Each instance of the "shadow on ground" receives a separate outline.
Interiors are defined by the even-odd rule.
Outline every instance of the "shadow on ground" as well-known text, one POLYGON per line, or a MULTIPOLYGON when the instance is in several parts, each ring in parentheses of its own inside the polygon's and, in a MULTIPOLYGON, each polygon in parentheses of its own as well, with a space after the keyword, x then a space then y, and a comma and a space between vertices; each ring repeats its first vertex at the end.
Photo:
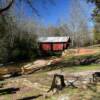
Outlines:
POLYGON ((37 98, 43 95, 36 95, 38 96, 33 96, 21 98, 22 99, 16 99, 19 100, 32 100, 37 98))
POLYGON ((0 95, 3 95, 17 93, 15 92, 21 90, 18 88, 7 88, 5 89, 0 89, 0 95))

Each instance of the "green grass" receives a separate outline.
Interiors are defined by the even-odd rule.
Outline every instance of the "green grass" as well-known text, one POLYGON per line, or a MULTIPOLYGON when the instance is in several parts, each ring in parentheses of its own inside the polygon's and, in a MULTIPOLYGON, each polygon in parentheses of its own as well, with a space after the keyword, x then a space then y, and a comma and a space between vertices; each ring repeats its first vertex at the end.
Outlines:
MULTIPOLYGON (((100 70, 100 64, 94 64, 86 65, 82 65, 74 66, 76 65, 73 66, 65 64, 64 65, 60 66, 62 65, 58 66, 60 65, 56 66, 54 66, 47 68, 44 70, 44 73, 47 72, 52 71, 61 70, 65 72, 69 72, 67 73, 72 72, 76 72, 85 71, 92 70, 90 71, 96 70, 100 70)), ((41 73, 43 72, 43 71, 42 72, 38 72, 41 73)))
MULTIPOLYGON (((96 86, 91 86, 93 87, 89 89, 89 88, 85 90, 81 89, 66 88, 63 90, 59 92, 61 93, 57 94, 56 94, 46 99, 47 100, 58 100, 56 99, 62 95, 67 95, 72 98, 72 99, 70 100, 73 100, 73 97, 74 98, 75 98, 74 100, 89 100, 93 100, 93 98, 96 98, 96 100, 99 100, 98 97, 99 99, 99 95, 100 93, 98 92, 92 91, 96 88, 97 88, 96 86), (89 99, 90 98, 92 99, 89 99)), ((28 80, 30 80, 34 82, 32 83, 37 82, 38 82, 49 87, 51 86, 52 81, 53 77, 48 76, 48 74, 47 73, 51 71, 47 71, 43 72, 44 71, 36 73, 35 74, 31 74, 27 76, 26 76, 28 80)), ((68 73, 73 72, 87 71, 90 70, 88 71, 96 70, 100 70, 100 64, 92 64, 90 65, 86 65, 82 66, 82 65, 79 66, 63 67, 64 72, 68 73)), ((30 90, 28 93, 27 91, 21 95, 22 94, 19 94, 18 98, 27 97, 39 95, 41 91, 34 89, 30 89, 30 90)), ((2 95, 4 98, 4 100, 12 100, 12 94, 8 95, 2 95)), ((42 98, 42 97, 39 98, 35 100, 44 100, 40 98, 42 98)), ((98 87, 99 90, 100 86, 100 85, 98 85, 98 87)), ((7 80, 6 81, 7 83, 7 80)))
POLYGON ((61 96, 62 94, 63 96, 66 95, 64 96, 68 95, 69 99, 70 100, 100 100, 100 92, 97 91, 97 89, 100 89, 100 84, 96 84, 98 85, 92 85, 89 87, 85 89, 79 88, 66 88, 63 90, 58 94, 54 95, 51 97, 45 100, 59 100, 57 98, 61 96))
POLYGON ((75 66, 67 67, 63 68, 64 71, 69 72, 78 72, 82 71, 95 70, 100 70, 100 64, 93 64, 89 65, 85 65, 75 66))
MULTIPOLYGON (((50 87, 52 82, 53 76, 49 76, 47 72, 54 71, 62 69, 64 73, 71 73, 85 71, 91 71, 95 70, 100 71, 100 64, 96 64, 82 65, 70 65, 66 62, 74 62, 72 61, 82 59, 87 58, 85 59, 90 58, 96 58, 100 59, 100 53, 97 54, 87 55, 79 56, 75 56, 65 57, 63 61, 62 60, 61 64, 50 66, 49 66, 45 69, 41 71, 36 72, 38 73, 29 74, 31 75, 26 75, 26 78, 32 82, 34 83, 35 82, 42 84, 42 85, 50 87)), ((80 89, 76 88, 75 89, 71 88, 65 88, 61 91, 60 92, 59 94, 56 94, 46 99, 47 100, 58 100, 57 98, 62 95, 68 95, 71 99, 69 100, 100 100, 100 84, 98 84, 94 86, 90 86, 91 88, 84 89, 80 89), (97 90, 98 88, 98 92, 97 90), (95 90, 97 91, 94 91, 95 90)), ((29 91, 30 92, 26 91, 21 95, 19 91, 19 94, 18 98, 26 97, 35 96, 41 93, 42 92, 36 89, 33 88, 29 90, 29 91)), ((14 100, 11 98, 15 96, 12 94, 9 94, 5 95, 0 95, 3 96, 4 100, 14 100)), ((44 100, 43 99, 43 98, 41 99, 41 97, 35 100, 44 100)), ((3 80, 5 81, 1 81, 4 82, 8 82, 8 80, 3 80)))

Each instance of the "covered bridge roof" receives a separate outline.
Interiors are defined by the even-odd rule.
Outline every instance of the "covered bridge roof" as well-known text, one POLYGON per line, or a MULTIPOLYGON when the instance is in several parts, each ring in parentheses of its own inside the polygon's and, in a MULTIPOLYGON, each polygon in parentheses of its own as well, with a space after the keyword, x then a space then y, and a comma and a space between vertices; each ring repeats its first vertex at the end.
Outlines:
POLYGON ((37 39, 39 43, 40 42, 67 42, 69 39, 69 37, 67 36, 63 37, 40 37, 37 39))

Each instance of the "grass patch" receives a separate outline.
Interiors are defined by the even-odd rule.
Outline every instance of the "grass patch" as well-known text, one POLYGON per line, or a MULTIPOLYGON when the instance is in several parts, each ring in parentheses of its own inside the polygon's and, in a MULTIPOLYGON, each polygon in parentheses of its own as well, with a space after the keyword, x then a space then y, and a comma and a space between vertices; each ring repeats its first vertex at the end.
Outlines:
POLYGON ((92 71, 92 70, 100 70, 100 64, 92 64, 92 65, 80 65, 80 66, 73 66, 67 69, 66 67, 65 70, 67 71, 68 70, 68 73, 69 71, 72 71, 72 72, 88 71, 88 70, 91 70, 92 71), (68 69, 69 69, 69 70, 68 69))
POLYGON ((100 70, 100 64, 92 64, 90 65, 82 65, 69 67, 63 68, 64 71, 71 72, 78 72, 82 71, 95 70, 100 70))
POLYGON ((63 61, 68 62, 74 62, 72 61, 76 60, 89 59, 89 58, 94 59, 100 59, 100 53, 96 53, 94 54, 90 54, 86 55, 88 54, 84 55, 80 55, 74 56, 68 56, 70 57, 67 56, 63 58, 63 61))

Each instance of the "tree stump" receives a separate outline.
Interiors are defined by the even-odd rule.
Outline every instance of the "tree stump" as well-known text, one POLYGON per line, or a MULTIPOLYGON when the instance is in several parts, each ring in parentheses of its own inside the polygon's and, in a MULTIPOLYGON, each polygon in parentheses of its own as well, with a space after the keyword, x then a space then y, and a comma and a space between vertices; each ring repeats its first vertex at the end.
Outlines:
POLYGON ((93 82, 97 82, 100 78, 100 72, 96 72, 92 74, 93 78, 93 82))
POLYGON ((62 90, 65 86, 64 80, 64 76, 63 75, 55 74, 54 75, 51 87, 48 92, 55 90, 54 89, 58 90, 62 90))

